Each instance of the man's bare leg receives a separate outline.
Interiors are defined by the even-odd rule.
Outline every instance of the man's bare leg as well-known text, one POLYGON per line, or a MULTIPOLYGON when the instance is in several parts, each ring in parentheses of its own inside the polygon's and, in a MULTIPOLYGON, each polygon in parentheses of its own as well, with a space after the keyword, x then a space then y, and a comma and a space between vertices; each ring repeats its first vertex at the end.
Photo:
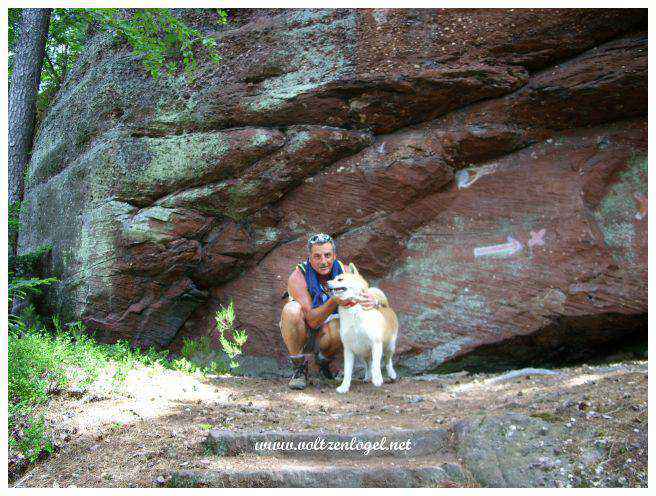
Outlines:
POLYGON ((283 339, 288 350, 289 356, 293 369, 293 375, 288 385, 293 389, 304 389, 307 384, 307 363, 302 352, 304 346, 307 341, 308 337, 303 311, 301 306, 298 302, 290 301, 283 308, 281 315, 280 326, 283 339))
POLYGON ((339 332, 339 319, 333 319, 322 326, 322 330, 319 342, 319 348, 324 355, 328 358, 332 358, 342 350, 341 338, 339 332))

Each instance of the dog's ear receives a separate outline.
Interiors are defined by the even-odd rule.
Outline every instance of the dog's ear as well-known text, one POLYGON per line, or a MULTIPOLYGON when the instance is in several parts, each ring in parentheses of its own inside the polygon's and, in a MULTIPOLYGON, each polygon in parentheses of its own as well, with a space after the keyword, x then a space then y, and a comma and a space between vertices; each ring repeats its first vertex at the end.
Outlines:
POLYGON ((355 275, 359 275, 359 273, 357 269, 353 263, 350 263, 349 266, 349 271, 350 273, 355 275))

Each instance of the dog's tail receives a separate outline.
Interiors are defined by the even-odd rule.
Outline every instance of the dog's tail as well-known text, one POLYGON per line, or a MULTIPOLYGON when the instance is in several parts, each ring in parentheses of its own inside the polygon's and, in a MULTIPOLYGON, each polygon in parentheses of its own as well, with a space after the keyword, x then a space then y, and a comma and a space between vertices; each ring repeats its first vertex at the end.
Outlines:
POLYGON ((374 287, 370 287, 369 289, 368 287, 368 292, 374 296, 377 300, 379 303, 381 307, 388 307, 390 306, 387 298, 383 291, 378 288, 374 287))

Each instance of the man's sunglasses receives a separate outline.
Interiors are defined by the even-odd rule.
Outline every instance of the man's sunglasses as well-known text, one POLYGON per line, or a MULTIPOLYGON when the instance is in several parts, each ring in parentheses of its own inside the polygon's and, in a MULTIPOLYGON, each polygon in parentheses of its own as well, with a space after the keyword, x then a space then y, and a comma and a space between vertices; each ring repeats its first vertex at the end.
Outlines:
POLYGON ((329 242, 333 242, 333 240, 331 236, 327 234, 321 233, 314 235, 310 237, 308 241, 308 245, 321 244, 327 243, 329 242))

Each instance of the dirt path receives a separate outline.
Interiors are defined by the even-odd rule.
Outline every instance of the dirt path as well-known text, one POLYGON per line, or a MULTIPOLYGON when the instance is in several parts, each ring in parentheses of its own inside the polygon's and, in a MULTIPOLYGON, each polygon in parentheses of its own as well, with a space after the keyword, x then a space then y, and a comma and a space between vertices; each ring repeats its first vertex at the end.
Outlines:
MULTIPOLYGON (((498 375, 477 375, 455 374, 424 380, 406 377, 377 389, 355 380, 349 395, 338 395, 331 384, 317 383, 302 391, 289 391, 284 380, 220 377, 197 377, 164 369, 142 369, 131 372, 120 392, 108 392, 97 386, 76 399, 70 394, 62 394, 48 406, 47 417, 62 445, 51 457, 39 463, 19 480, 21 487, 151 487, 165 484, 175 470, 204 470, 222 465, 221 458, 210 453, 204 443, 210 429, 311 431, 317 429, 343 433, 375 428, 382 431, 400 428, 414 429, 442 427, 449 428, 462 419, 512 412, 543 419, 561 427, 568 433, 555 456, 570 456, 579 475, 572 485, 647 486, 647 361, 629 361, 623 363, 560 369, 561 375, 538 375, 498 381, 498 375), (599 447, 598 455, 588 453, 591 445, 599 447)), ((239 467, 239 459, 230 462, 239 467)), ((247 456, 241 464, 249 465, 247 456)))

